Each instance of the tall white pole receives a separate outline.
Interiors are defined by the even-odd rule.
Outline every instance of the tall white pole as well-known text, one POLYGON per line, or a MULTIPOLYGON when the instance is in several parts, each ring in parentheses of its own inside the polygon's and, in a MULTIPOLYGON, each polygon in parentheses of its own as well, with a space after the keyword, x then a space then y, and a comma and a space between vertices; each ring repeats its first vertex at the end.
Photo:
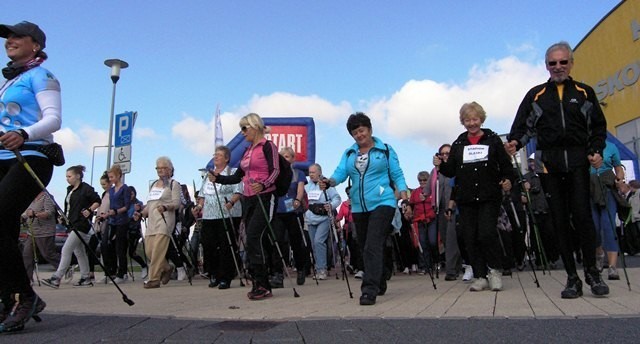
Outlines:
POLYGON ((104 61, 105 65, 111 68, 111 78, 113 85, 111 105, 110 120, 109 128, 108 141, 107 163, 106 170, 109 170, 111 166, 112 144, 113 136, 114 114, 115 99, 116 89, 116 85, 120 77, 120 70, 128 67, 128 63, 122 60, 116 59, 109 59, 104 61))

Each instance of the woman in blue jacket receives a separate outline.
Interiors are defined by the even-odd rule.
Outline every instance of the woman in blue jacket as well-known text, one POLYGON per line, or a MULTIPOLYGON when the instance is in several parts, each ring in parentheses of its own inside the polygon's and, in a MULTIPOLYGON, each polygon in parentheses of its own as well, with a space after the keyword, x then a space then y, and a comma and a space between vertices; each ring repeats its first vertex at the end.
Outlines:
POLYGON ((353 219, 356 228, 359 246, 363 256, 364 266, 364 276, 362 280, 360 305, 375 305, 377 295, 383 295, 386 291, 386 281, 383 277, 383 254, 386 238, 391 232, 391 224, 397 205, 396 191, 398 191, 403 201, 407 201, 407 188, 403 173, 399 165, 398 157, 394 150, 388 145, 372 135, 372 128, 370 118, 363 113, 357 112, 349 117, 347 124, 347 130, 356 142, 344 152, 340 162, 329 180, 322 182, 321 187, 334 186, 343 182, 349 178, 353 184, 350 191, 353 219))

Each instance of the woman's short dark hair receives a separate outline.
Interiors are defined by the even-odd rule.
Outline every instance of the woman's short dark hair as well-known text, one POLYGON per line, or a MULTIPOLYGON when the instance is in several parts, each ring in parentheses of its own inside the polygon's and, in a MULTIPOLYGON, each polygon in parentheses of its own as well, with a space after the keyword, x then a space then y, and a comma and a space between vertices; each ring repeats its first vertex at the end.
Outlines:
POLYGON ((371 129, 372 127, 370 118, 362 112, 357 112, 355 113, 350 115, 348 119, 346 124, 349 135, 354 130, 362 126, 371 129))

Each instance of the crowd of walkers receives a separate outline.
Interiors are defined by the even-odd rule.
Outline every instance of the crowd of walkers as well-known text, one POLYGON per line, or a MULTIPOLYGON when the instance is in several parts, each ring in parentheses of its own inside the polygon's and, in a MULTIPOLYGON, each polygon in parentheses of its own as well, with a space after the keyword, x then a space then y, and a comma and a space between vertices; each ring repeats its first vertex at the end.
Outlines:
POLYGON ((290 284, 294 292, 311 277, 318 285, 332 273, 361 280, 359 305, 371 306, 388 291, 387 282, 394 272, 423 274, 435 286, 441 272, 445 281, 464 280, 472 292, 503 290, 502 278, 529 265, 532 271, 555 268, 560 259, 568 277, 560 296, 569 300, 584 295, 577 264, 582 263, 584 280, 595 297, 610 293, 601 275, 606 264, 608 280, 619 280, 618 259, 621 249, 616 216, 625 224, 640 222, 639 182, 626 183, 619 152, 606 138, 606 120, 592 88, 569 77, 574 58, 570 46, 562 41, 548 48, 544 61, 551 78, 527 92, 518 109, 506 143, 495 132, 483 126, 488 114, 478 102, 463 103, 458 116, 464 131, 450 143, 442 144, 432 159, 434 169, 417 173, 417 187, 410 190, 394 147, 374 135, 370 117, 359 111, 349 116, 345 128, 355 142, 343 151, 334 171, 326 177, 319 163, 308 165, 309 180, 297 166, 294 147, 278 147, 265 137, 269 130, 259 115, 250 112, 238 122, 247 145, 236 168, 230 166, 231 152, 227 146, 216 147, 211 164, 202 170, 202 184, 192 199, 186 186, 173 179, 175 169, 169 157, 158 157, 146 200, 139 200, 135 188, 124 183, 123 173, 117 163, 101 176, 102 196, 83 180, 85 168, 79 164, 66 169, 67 193, 61 208, 46 190, 58 154, 52 153, 53 133, 60 128, 60 89, 57 80, 39 65, 46 59, 44 34, 35 23, 23 22, 16 25, 0 25, 0 37, 7 37, 8 55, 12 62, 2 71, 7 80, 0 90, 1 100, 25 103, 30 110, 19 113, 15 122, 3 121, 0 156, 0 194, 16 197, 1 197, 0 236, 0 332, 21 331, 28 320, 36 319, 46 305, 32 289, 34 282, 58 289, 76 261, 81 275, 72 287, 90 287, 97 283, 129 283, 138 272, 144 289, 159 288, 173 278, 190 281, 195 272, 209 279, 208 288, 230 289, 237 278, 239 285, 249 284, 248 300, 263 300, 273 297, 272 290, 290 284), (67 227, 69 235, 59 254, 53 241, 57 222, 67 227), (52 264, 56 271, 45 279, 38 276, 38 256, 52 264), (526 156, 526 170, 522 170, 515 154, 533 140, 536 148, 526 156), (344 182, 347 199, 343 200, 336 187, 344 182), (96 264, 105 274, 96 281, 96 264), (21 225, 26 232, 26 239, 18 240, 21 225), (143 255, 138 254, 138 243, 143 244, 143 255), (21 91, 17 88, 29 88, 30 96, 21 91), (133 260, 140 269, 134 273, 133 260))

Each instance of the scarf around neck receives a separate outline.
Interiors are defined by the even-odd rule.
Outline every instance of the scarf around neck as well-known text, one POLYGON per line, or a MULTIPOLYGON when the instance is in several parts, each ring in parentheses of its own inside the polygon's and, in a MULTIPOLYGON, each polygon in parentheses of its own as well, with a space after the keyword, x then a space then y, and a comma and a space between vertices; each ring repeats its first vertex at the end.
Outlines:
POLYGON ((40 57, 37 57, 30 60, 23 64, 18 64, 13 62, 9 62, 6 67, 2 69, 2 74, 7 80, 11 80, 23 73, 42 64, 45 60, 40 57))

